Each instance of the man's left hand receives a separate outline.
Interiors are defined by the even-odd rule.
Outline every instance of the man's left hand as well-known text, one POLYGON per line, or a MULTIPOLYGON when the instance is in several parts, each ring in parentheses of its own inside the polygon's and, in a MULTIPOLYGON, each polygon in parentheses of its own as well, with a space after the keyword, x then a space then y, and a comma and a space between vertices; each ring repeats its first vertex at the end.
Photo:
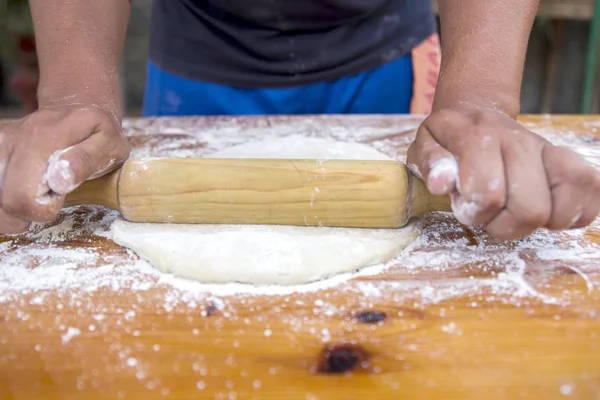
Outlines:
POLYGON ((415 140, 408 150, 408 164, 420 174, 433 194, 451 196, 454 213, 459 222, 469 226, 482 225, 491 236, 500 239, 515 239, 524 237, 543 227, 554 230, 580 228, 592 223, 600 211, 600 174, 578 154, 567 148, 556 146, 521 125, 508 115, 494 109, 463 106, 438 110, 432 113, 420 126, 415 140))

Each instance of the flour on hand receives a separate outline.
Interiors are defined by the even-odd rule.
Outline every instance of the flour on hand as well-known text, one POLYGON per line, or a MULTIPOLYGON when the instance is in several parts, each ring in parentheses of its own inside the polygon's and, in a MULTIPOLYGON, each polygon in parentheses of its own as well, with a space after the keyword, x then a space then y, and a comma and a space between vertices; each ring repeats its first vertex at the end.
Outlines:
MULTIPOLYGON (((132 223, 116 219, 111 228, 111 237, 118 244, 129 248, 156 268, 171 274, 208 283, 238 283, 293 285, 308 283, 389 261, 394 258, 420 234, 420 227, 418 221, 399 229, 357 229, 268 225, 229 225, 132 223)), ((296 158, 389 160, 389 157, 366 145, 355 143, 347 143, 326 139, 292 136, 279 139, 249 143, 225 149, 210 155, 211 158, 296 158)))

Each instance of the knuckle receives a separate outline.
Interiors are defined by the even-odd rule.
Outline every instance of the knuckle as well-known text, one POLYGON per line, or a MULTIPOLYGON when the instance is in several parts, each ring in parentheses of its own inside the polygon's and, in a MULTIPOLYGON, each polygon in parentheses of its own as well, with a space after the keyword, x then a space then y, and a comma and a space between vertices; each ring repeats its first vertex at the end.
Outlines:
POLYGON ((479 147, 484 147, 483 145, 487 144, 491 139, 491 135, 490 130, 488 126, 477 124, 479 125, 473 125, 467 128, 467 133, 465 136, 469 141, 472 145, 479 147))
POLYGON ((430 117, 428 118, 434 118, 444 122, 456 117, 457 112, 451 109, 441 109, 434 114, 430 117))
POLYGON ((501 210, 504 206, 505 200, 503 194, 499 191, 490 191, 480 198, 482 199, 477 202, 481 205, 481 209, 486 213, 496 213, 501 210))
POLYGON ((513 215, 507 212, 500 216, 484 226, 486 232, 492 237, 496 239, 503 240, 510 240, 517 239, 520 235, 518 227, 515 219, 513 215))
POLYGON ((525 224, 520 220, 518 216, 511 212, 506 212, 500 220, 496 220, 489 224, 485 227, 486 231, 494 238, 502 240, 516 240, 527 236, 534 232, 539 226, 525 224))
POLYGON ((517 214, 522 225, 527 226, 531 226, 540 227, 546 225, 551 215, 551 211, 550 207, 540 205, 536 207, 528 207, 521 212, 517 214))
POLYGON ((47 205, 46 202, 38 202, 36 198, 32 198, 25 193, 18 191, 9 191, 3 195, 2 207, 6 212, 12 216, 23 220, 44 222, 52 220, 58 213, 55 202, 51 200, 47 205))
POLYGON ((546 146, 544 153, 547 158, 545 162, 546 168, 553 182, 562 183, 572 183, 586 185, 592 185, 597 173, 596 169, 589 163, 585 159, 585 158, 576 152, 568 148, 555 146, 546 146))
POLYGON ((533 199, 528 195, 521 194, 508 199, 507 208, 513 216, 516 224, 517 224, 523 229, 527 227, 541 227, 546 225, 551 219, 553 210, 552 198, 549 192, 547 198, 543 196, 533 199))
POLYGON ((73 164, 74 169, 79 169, 83 168, 86 171, 91 171, 95 168, 95 164, 94 159, 86 150, 76 147, 74 147, 68 152, 69 162, 73 164))
POLYGON ((573 185, 578 186, 584 188, 591 188, 594 184, 595 176, 595 172, 590 166, 584 165, 576 165, 569 168, 564 168, 557 173, 558 177, 560 183, 564 183, 573 185))
POLYGON ((21 218, 25 218, 29 219, 34 213, 33 211, 36 207, 35 201, 29 198, 23 192, 19 191, 7 191, 5 190, 3 194, 2 208, 9 214, 21 218))
POLYGON ((119 135, 117 140, 112 142, 108 151, 105 158, 109 158, 109 166, 120 164, 124 161, 130 156, 131 152, 131 147, 128 141, 123 135, 119 135))
POLYGON ((109 114, 102 109, 91 105, 84 105, 72 111, 69 117, 69 123, 75 124, 85 129, 87 134, 97 133, 97 131, 107 131, 115 124, 109 115, 109 114))
POLYGON ((88 105, 84 106, 78 110, 78 117, 87 122, 88 123, 99 124, 104 128, 116 126, 116 122, 109 112, 102 108, 98 106, 88 105))
POLYGON ((33 139, 34 140, 43 140, 49 136, 47 135, 49 130, 48 125, 44 124, 35 123, 30 125, 29 130, 29 134, 33 139))
POLYGON ((479 124, 474 124, 468 127, 468 135, 474 137, 479 137, 483 136, 483 135, 486 130, 486 126, 482 123, 477 123, 479 124))

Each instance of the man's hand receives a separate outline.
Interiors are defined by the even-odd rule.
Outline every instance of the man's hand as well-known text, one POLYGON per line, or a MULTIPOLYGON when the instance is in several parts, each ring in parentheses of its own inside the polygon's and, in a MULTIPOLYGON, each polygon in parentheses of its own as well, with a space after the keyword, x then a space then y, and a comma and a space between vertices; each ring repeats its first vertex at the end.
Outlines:
POLYGON ((0 233, 17 233, 26 231, 31 221, 49 221, 57 215, 64 202, 65 195, 87 179, 97 177, 118 167, 129 154, 129 148, 120 128, 122 105, 118 79, 120 62, 130 11, 130 2, 121 0, 90 1, 86 0, 29 0, 39 63, 39 81, 37 93, 38 110, 19 121, 0 127, 0 233))
POLYGON ((514 239, 526 236, 538 228, 563 229, 583 227, 594 220, 600 209, 600 178, 597 172, 578 155, 568 149, 557 147, 515 122, 520 110, 521 83, 528 40, 539 0, 438 0, 442 35, 442 64, 432 112, 419 129, 416 140, 409 150, 408 161, 420 171, 430 191, 436 194, 450 194, 457 219, 465 225, 484 225, 488 233, 499 239, 514 239))
POLYGON ((0 179, 1 185, 0 233, 19 233, 27 230, 32 221, 51 221, 59 212, 66 195, 85 180, 103 175, 117 168, 129 156, 129 147, 122 133, 120 125, 112 114, 99 107, 91 105, 69 105, 43 108, 22 119, 2 127, 0 139, 0 179))
POLYGON ((560 229, 579 228, 592 223, 600 211, 600 174, 579 155, 568 149, 555 146, 536 134, 526 129, 509 116, 499 111, 464 107, 465 108, 442 109, 431 114, 419 128, 415 141, 408 150, 408 164, 416 166, 431 192, 438 195, 451 194, 454 214, 460 222, 466 225, 484 225, 489 234, 500 239, 516 239, 526 236, 538 228, 560 229))

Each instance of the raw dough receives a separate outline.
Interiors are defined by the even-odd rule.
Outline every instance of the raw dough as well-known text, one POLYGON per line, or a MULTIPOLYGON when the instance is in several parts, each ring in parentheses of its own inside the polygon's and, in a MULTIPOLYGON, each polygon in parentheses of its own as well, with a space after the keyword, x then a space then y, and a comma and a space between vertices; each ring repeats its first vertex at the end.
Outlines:
MULTIPOLYGON (((208 283, 222 283, 235 282, 255 284, 277 284, 288 285, 309 283, 342 273, 356 271, 363 267, 384 263, 394 258, 420 234, 418 223, 413 223, 401 229, 358 229, 253 225, 204 225, 132 223, 117 219, 112 225, 111 236, 116 243, 131 249, 155 267, 167 273, 208 283)), ((284 158, 357 159, 391 159, 367 145, 338 142, 333 140, 301 137, 287 137, 240 145, 211 154, 211 158, 269 158, 280 157, 284 158)))

